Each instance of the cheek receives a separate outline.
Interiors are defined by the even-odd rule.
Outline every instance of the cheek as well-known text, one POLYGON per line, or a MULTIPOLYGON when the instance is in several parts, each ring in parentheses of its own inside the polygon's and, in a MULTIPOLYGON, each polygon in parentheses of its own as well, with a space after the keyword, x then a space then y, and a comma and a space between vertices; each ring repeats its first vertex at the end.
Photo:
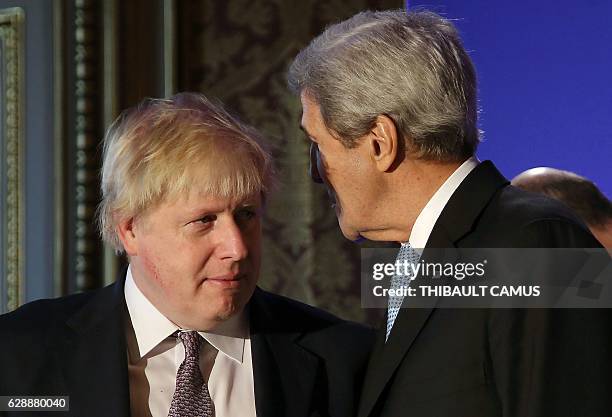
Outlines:
MULTIPOLYGON (((187 275, 199 275, 201 272, 206 270, 207 265, 214 261, 214 257, 215 247, 205 238, 200 239, 194 239, 176 248, 176 256, 173 257, 173 261, 176 266, 176 269, 180 269, 187 275)), ((174 254, 175 250, 172 251, 174 254)))
POLYGON ((163 271, 165 267, 162 260, 153 252, 149 250, 143 250, 139 256, 140 256, 143 268, 144 268, 148 277, 153 281, 154 285, 162 287, 164 286, 163 271))
POLYGON ((336 179, 336 186, 335 191, 337 194, 343 214, 351 217, 353 223, 357 219, 365 219, 369 214, 378 200, 378 191, 377 186, 370 181, 368 175, 372 173, 360 170, 358 166, 353 165, 347 168, 351 174, 342 176, 336 179))
POLYGON ((319 158, 317 161, 317 168, 321 177, 324 182, 329 183, 331 178, 335 176, 336 167, 338 162, 334 156, 329 154, 327 155, 320 151, 319 158))
POLYGON ((352 164, 346 162, 349 161, 339 161, 345 163, 339 163, 330 168, 328 173, 329 181, 333 187, 336 193, 349 197, 353 195, 353 190, 356 186, 357 181, 360 180, 352 164))
POLYGON ((259 258, 261 254, 262 228, 261 220, 257 220, 255 223, 251 224, 243 231, 242 238, 245 245, 248 251, 248 258, 253 262, 259 258))
POLYGON ((176 241, 169 244, 166 240, 159 240, 151 237, 146 246, 139 251, 142 266, 146 272, 153 285, 161 288, 164 293, 171 293, 176 291, 177 277, 184 277, 188 264, 186 261, 190 253, 188 248, 176 241))

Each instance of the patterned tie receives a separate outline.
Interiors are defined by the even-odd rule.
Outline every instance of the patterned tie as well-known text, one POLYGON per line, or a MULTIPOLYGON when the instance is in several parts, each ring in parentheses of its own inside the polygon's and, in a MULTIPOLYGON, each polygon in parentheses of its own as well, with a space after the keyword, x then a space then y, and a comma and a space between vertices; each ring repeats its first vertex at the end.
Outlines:
MULTIPOLYGON (((409 286, 411 278, 413 274, 413 270, 409 265, 419 263, 420 254, 407 243, 402 243, 395 262, 400 264, 401 273, 392 277, 391 282, 391 289, 397 289, 409 286), (408 271, 404 270, 405 260, 408 271)), ((388 312, 385 342, 388 340, 393 325, 403 301, 404 295, 397 295, 395 296, 389 296, 388 303, 388 312)))
POLYGON ((176 378, 176 388, 172 400, 169 412, 168 417, 212 417, 214 414, 212 400, 209 393, 208 388, 204 381, 199 365, 199 355, 201 346, 204 339, 195 331, 180 331, 177 336, 183 343, 185 350, 185 358, 178 370, 176 378))

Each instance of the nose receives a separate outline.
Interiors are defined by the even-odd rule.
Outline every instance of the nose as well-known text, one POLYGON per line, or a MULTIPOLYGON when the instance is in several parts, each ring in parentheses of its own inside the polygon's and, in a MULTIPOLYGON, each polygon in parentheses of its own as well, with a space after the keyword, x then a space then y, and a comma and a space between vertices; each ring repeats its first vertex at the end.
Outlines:
POLYGON ((310 148, 310 157, 309 170, 309 174, 312 180, 316 183, 322 184, 323 182, 322 178, 319 171, 319 168, 321 164, 320 156, 317 143, 311 143, 310 148))
POLYGON ((218 237, 218 252, 221 259, 227 259, 233 261, 239 261, 245 259, 248 254, 248 249, 245 242, 243 232, 233 219, 228 219, 227 223, 219 230, 218 237))

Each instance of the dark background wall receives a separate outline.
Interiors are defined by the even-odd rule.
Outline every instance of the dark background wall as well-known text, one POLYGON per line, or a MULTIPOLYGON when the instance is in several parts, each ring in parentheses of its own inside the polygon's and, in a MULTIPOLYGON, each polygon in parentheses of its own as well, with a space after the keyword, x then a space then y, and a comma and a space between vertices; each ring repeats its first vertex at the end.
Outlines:
MULTIPOLYGON (((284 79, 287 66, 296 53, 329 24, 347 18, 360 10, 402 7, 402 0, 312 0, 296 2, 281 0, 53 0, 0 0, 0 9, 19 5, 25 12, 24 124, 25 198, 25 233, 22 237, 24 269, 20 302, 98 288, 115 280, 124 262, 100 243, 93 218, 98 200, 99 146, 105 127, 124 109, 147 97, 163 97, 182 90, 199 91, 218 98, 268 136, 282 180, 280 189, 269 201, 264 234, 265 245, 261 286, 322 307, 349 319, 374 323, 379 312, 361 309, 359 289, 359 247, 343 239, 322 188, 313 184, 307 176, 308 146, 298 126, 301 110, 299 100, 288 93, 284 79)), ((428 2, 429 7, 455 19, 476 64, 480 80, 481 126, 486 135, 478 156, 493 159, 509 177, 532 166, 547 165, 575 171, 594 179, 610 196, 610 149, 612 126, 612 84, 607 81, 612 70, 611 27, 606 21, 612 9, 608 2, 595 0, 579 3, 543 1, 537 4, 472 1, 453 2, 439 1, 428 2)))
POLYGON ((268 201, 264 237, 264 256, 260 283, 263 287, 325 308, 345 317, 360 321, 375 320, 376 311, 360 309, 359 276, 359 248, 342 237, 322 187, 313 184, 308 177, 308 144, 299 128, 301 109, 298 99, 288 93, 285 80, 286 69, 297 52, 330 23, 346 18, 363 9, 400 7, 402 2, 385 0, 321 1, 289 2, 281 0, 240 1, 226 2, 183 1, 178 3, 177 16, 181 23, 178 35, 178 89, 200 91, 219 98, 249 122, 263 131, 270 141, 281 179, 281 187, 268 201))
POLYGON ((0 8, 16 6, 24 8, 27 36, 21 40, 26 51, 25 101, 27 180, 23 188, 27 214, 24 252, 25 272, 21 279, 27 290, 20 294, 20 302, 98 288, 115 280, 124 262, 99 242, 94 216, 99 197, 100 144, 105 128, 119 112, 146 97, 162 97, 183 90, 199 91, 222 100, 234 111, 267 134, 281 176, 281 188, 268 202, 264 235, 265 245, 260 283, 265 288, 326 308, 344 317, 362 321, 373 321, 378 313, 360 308, 359 280, 359 248, 342 238, 321 187, 315 186, 307 176, 308 147, 299 126, 301 107, 285 86, 285 70, 296 53, 329 24, 344 19, 363 9, 402 7, 401 0, 310 0, 298 3, 281 0, 233 0, 228 2, 191 0, 100 0, 0 1, 0 8))

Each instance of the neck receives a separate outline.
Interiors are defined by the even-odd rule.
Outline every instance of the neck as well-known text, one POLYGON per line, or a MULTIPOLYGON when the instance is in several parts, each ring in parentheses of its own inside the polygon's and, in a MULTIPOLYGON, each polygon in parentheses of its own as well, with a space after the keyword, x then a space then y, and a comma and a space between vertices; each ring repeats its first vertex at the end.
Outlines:
POLYGON ((425 206, 436 192, 464 161, 445 163, 407 158, 395 171, 385 174, 386 190, 381 197, 380 207, 384 208, 381 214, 385 219, 386 227, 363 235, 370 240, 404 242, 408 241, 416 220, 425 206))

